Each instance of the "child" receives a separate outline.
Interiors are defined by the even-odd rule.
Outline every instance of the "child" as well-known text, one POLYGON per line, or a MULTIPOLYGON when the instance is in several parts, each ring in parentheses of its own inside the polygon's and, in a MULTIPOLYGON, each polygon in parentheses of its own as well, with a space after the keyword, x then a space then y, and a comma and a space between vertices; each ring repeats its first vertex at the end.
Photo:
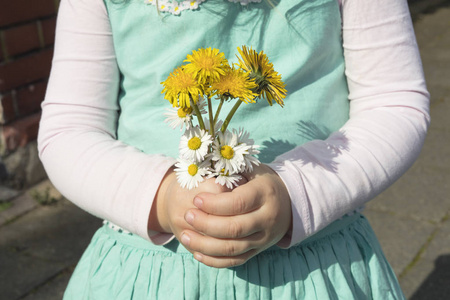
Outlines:
POLYGON ((142 0, 62 0, 58 20, 54 60, 40 127, 39 146, 41 158, 53 183, 69 199, 84 209, 107 221, 95 235, 75 270, 65 294, 67 299, 405 299, 369 225, 358 209, 391 184, 413 164, 421 149, 429 120, 428 96, 406 1, 323 0, 237 1, 216 0, 154 1, 158 8, 142 0), (164 122, 164 109, 170 104, 163 99, 161 82, 194 50, 210 47, 220 49, 231 61, 242 44, 265 52, 285 82, 288 93, 284 107, 271 107, 262 101, 255 104, 243 104, 233 119, 232 127, 244 126, 258 145, 264 145, 259 157, 263 164, 245 175, 245 180, 231 192, 210 179, 191 190, 180 188, 173 170, 180 135, 164 122))

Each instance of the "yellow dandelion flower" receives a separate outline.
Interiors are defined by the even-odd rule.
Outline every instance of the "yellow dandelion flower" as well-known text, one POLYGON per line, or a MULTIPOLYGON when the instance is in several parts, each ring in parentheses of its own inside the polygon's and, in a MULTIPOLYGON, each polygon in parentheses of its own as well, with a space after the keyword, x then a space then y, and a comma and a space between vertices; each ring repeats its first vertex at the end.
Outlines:
POLYGON ((227 72, 216 82, 211 85, 211 89, 215 91, 212 95, 222 95, 227 98, 238 98, 245 103, 255 103, 255 97, 259 95, 253 92, 258 86, 254 81, 249 78, 249 74, 239 69, 228 68, 227 72))
POLYGON ((229 67, 228 62, 225 58, 224 54, 217 49, 213 49, 209 48, 205 49, 201 48, 196 51, 194 49, 192 55, 187 55, 187 59, 183 62, 189 62, 184 67, 187 72, 193 73, 199 82, 200 83, 204 84, 207 82, 211 83, 217 81, 221 75, 225 75, 225 70, 229 67))
POLYGON ((253 78, 258 86, 257 91, 258 95, 266 99, 271 106, 275 100, 282 108, 284 104, 283 100, 286 96, 287 91, 286 91, 284 82, 281 80, 281 76, 275 71, 266 54, 262 51, 258 53, 251 48, 249 50, 246 46, 242 46, 242 50, 238 47, 241 57, 238 57, 240 68, 249 73, 252 80, 253 78))
POLYGON ((197 81, 192 73, 187 72, 183 68, 179 67, 180 68, 175 69, 164 82, 160 83, 164 85, 164 87, 161 93, 165 93, 164 98, 168 100, 174 107, 190 107, 190 99, 192 98, 195 104, 198 101, 199 95, 203 96, 203 90, 201 85, 197 81))

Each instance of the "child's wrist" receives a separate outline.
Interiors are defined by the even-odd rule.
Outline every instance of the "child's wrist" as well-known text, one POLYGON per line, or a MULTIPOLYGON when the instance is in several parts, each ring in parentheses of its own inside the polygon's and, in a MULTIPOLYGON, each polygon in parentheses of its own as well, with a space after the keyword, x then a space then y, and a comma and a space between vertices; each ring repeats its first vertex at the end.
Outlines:
POLYGON ((170 168, 165 175, 161 182, 157 192, 153 201, 152 207, 150 213, 148 223, 148 229, 151 230, 160 232, 171 233, 169 223, 167 217, 165 206, 167 192, 173 182, 176 178, 173 168, 170 168))

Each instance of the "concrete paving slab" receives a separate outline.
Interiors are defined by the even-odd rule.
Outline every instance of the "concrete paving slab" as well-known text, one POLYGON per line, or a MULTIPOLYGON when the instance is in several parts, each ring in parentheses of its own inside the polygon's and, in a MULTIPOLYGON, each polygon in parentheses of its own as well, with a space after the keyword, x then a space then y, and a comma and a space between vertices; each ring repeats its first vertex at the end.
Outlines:
MULTIPOLYGON (((447 218, 440 227, 436 234, 430 242, 430 243, 423 255, 424 259, 431 261, 434 261, 438 257, 450 255, 450 221, 448 217, 450 214, 450 209, 448 212, 447 218)), ((450 286, 450 277, 449 279, 449 284, 450 286)))
POLYGON ((388 261, 389 261, 397 276, 407 267, 427 240, 429 236, 435 229, 434 225, 408 218, 400 217, 385 213, 366 209, 364 213, 367 217, 375 232, 379 240, 388 261))
POLYGON ((450 284, 449 280, 450 276, 450 255, 437 257, 434 261, 423 260, 419 261, 411 271, 405 276, 400 279, 400 283, 405 292, 405 296, 410 300, 448 300, 450 293, 450 284))
POLYGON ((412 265, 408 271, 400 279, 400 283, 408 292, 407 297, 412 300, 426 300, 430 299, 437 300, 449 300, 450 289, 450 221, 446 220, 431 238, 418 259, 416 264, 412 265))
POLYGON ((16 299, 20 296, 24 296, 42 286, 62 271, 75 266, 96 230, 101 226, 101 221, 78 208, 65 199, 54 205, 39 207, 4 227, 0 228, 0 249, 2 260, 0 264, 0 270, 16 270, 23 267, 13 274, 18 274, 10 277, 6 272, 1 272, 0 290, 10 295, 4 299, 16 299))
POLYGON ((11 206, 5 210, 0 211, 0 227, 10 221, 32 210, 37 207, 39 203, 42 204, 49 204, 57 201, 62 199, 62 195, 56 190, 49 180, 45 180, 32 187, 25 192, 24 192, 19 196, 19 191, 13 190, 6 187, 0 187, 0 198, 4 191, 5 198, 8 195, 15 195, 14 201, 11 201, 11 206))
POLYGON ((27 194, 23 194, 11 201, 11 206, 5 210, 0 212, 0 228, 4 225, 18 217, 34 209, 38 206, 38 203, 27 194))
POLYGON ((17 299, 34 289, 36 287, 44 283, 64 269, 64 263, 51 262, 37 259, 33 257, 22 254, 20 249, 12 247, 5 248, 1 247, 0 250, 0 271, 0 283, 1 299, 17 299))
MULTIPOLYGON (((420 15, 415 21, 414 24, 415 33, 421 50, 427 47, 432 47, 434 51, 438 47, 442 51, 446 48, 450 46, 449 37, 447 36, 448 32, 448 26, 450 22, 448 18, 450 11, 450 6, 442 6, 437 10, 433 12, 420 15), (441 45, 444 47, 439 47, 441 45)), ((434 52, 429 52, 425 51, 421 53, 422 57, 427 56, 433 57, 434 52)), ((449 5, 450 1, 446 0, 449 5)), ((429 0, 421 2, 427 2, 431 0, 429 0)))
POLYGON ((437 10, 450 4, 448 0, 425 0, 427 1, 421 0, 408 0, 410 11, 414 19, 420 18, 424 13, 431 13, 437 10))
POLYGON ((26 254, 31 256, 50 261, 63 261, 67 265, 75 264, 88 244, 93 234, 101 225, 101 221, 81 210, 68 201, 64 200, 54 206, 43 206, 24 216, 12 224, 0 229, 0 247, 12 247, 23 249, 26 254))
POLYGON ((419 162, 412 168, 391 187, 376 198, 368 203, 367 207, 373 210, 391 213, 405 218, 409 218, 426 222, 439 223, 446 214, 448 209, 450 209, 450 181, 450 172, 443 174, 441 169, 436 170, 430 167, 425 167, 419 162))
POLYGON ((449 299, 450 291, 450 228, 449 211, 443 222, 437 225, 435 231, 429 236, 428 240, 423 246, 417 257, 411 262, 409 267, 400 274, 399 281, 405 292, 405 296, 409 299, 416 300, 440 299, 445 300, 449 299))
POLYGON ((435 261, 435 267, 432 272, 427 278, 419 287, 415 293, 409 298, 412 300, 427 300, 431 299, 436 300, 448 300, 450 296, 450 280, 449 282, 450 274, 450 255, 438 257, 435 261))
MULTIPOLYGON (((430 128, 427 134, 424 147, 423 148, 416 165, 421 168, 432 169, 443 174, 450 174, 450 130, 442 130, 433 128, 430 128)), ((434 111, 431 115, 437 123, 438 121, 441 125, 440 119, 436 117, 439 111, 434 111)), ((449 118, 450 114, 450 100, 449 102, 449 107, 446 114, 442 113, 442 117, 449 118)), ((450 73, 449 75, 449 82, 450 80, 450 73)), ((450 123, 448 128, 450 129, 450 123)))
MULTIPOLYGON (((450 131, 450 120, 448 117, 450 114, 450 89, 446 90, 442 89, 435 89, 436 92, 433 93, 434 100, 432 100, 431 107, 431 118, 430 131, 435 131, 447 137, 450 131), (439 91, 443 94, 446 94, 446 96, 441 96, 441 98, 436 98, 437 91, 439 91)), ((449 147, 448 141, 446 144, 447 139, 441 138, 441 147, 449 147)), ((450 80, 450 72, 444 76, 450 80)), ((450 65, 448 69, 450 70, 450 65)))
MULTIPOLYGON (((432 273, 434 269, 434 263, 428 261, 420 260, 408 273, 408 274, 399 278, 399 282, 407 299, 412 300, 412 296, 417 292, 420 287, 427 279, 432 273)), ((435 299, 433 298, 425 298, 424 300, 435 299)))
POLYGON ((27 191, 31 197, 32 197, 41 204, 50 204, 57 201, 61 200, 63 197, 59 191, 55 188, 51 182, 47 179, 39 183, 32 187, 27 191))
POLYGON ((0 203, 9 201, 19 195, 19 191, 9 188, 5 186, 0 186, 0 203))
POLYGON ((59 274, 54 278, 41 287, 31 292, 20 300, 62 300, 64 292, 68 283, 73 270, 71 268, 70 270, 64 271, 60 274, 59 274))
POLYGON ((408 278, 412 278, 417 277, 421 274, 428 273, 425 270, 432 268, 428 275, 421 283, 411 297, 411 300, 439 299, 446 300, 450 298, 450 222, 448 219, 436 234, 423 254, 423 258, 420 265, 415 266, 411 272, 407 274, 408 278))

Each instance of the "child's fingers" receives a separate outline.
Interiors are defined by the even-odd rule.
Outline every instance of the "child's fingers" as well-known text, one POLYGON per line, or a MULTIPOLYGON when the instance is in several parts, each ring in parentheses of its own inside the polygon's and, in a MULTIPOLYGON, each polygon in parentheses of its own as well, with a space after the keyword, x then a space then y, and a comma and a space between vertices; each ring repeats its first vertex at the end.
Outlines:
POLYGON ((243 215, 229 216, 218 216, 206 213, 200 210, 195 209, 191 209, 186 212, 185 217, 186 222, 190 225, 197 231, 209 236, 217 238, 234 239, 246 237, 261 230, 264 226, 258 221, 261 219, 256 216, 257 212, 243 215))
POLYGON ((262 198, 259 194, 257 189, 251 188, 251 184, 248 183, 238 187, 231 192, 219 193, 220 194, 202 193, 198 194, 194 199, 194 205, 198 208, 207 213, 219 216, 228 216, 244 214, 255 210, 259 208, 263 205, 262 198))
POLYGON ((210 256, 206 255, 196 252, 194 254, 194 258, 200 262, 208 266, 218 268, 226 268, 231 267, 238 266, 243 264, 258 253, 257 249, 253 249, 241 255, 230 257, 224 257, 210 256))
POLYGON ((238 256, 247 252, 250 250, 259 248, 263 244, 263 233, 261 232, 256 233, 248 237, 241 239, 220 239, 202 235, 194 231, 184 230, 180 239, 181 243, 193 253, 197 252, 208 256, 229 257, 234 256, 238 256))

